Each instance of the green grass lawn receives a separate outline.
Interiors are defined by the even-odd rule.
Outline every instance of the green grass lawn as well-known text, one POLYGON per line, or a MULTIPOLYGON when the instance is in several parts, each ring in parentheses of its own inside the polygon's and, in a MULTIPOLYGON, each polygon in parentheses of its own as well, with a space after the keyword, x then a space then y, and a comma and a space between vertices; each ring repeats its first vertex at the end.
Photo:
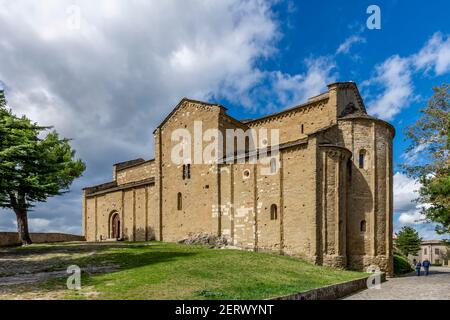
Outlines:
POLYGON ((61 259, 52 257, 45 270, 59 269, 70 264, 76 264, 82 268, 90 266, 117 266, 115 271, 99 274, 88 274, 83 272, 81 291, 72 291, 64 289, 66 278, 48 280, 37 285, 48 290, 64 290, 64 298, 73 299, 240 299, 264 299, 298 292, 364 277, 364 273, 347 271, 326 267, 316 266, 296 258, 271 254, 228 249, 211 249, 201 246, 184 245, 155 242, 143 243, 116 243, 98 246, 86 244, 50 245, 34 245, 29 247, 14 249, 20 252, 27 251, 43 257, 47 254, 58 252, 69 252, 68 257, 61 259), (56 266, 52 269, 51 262, 56 266))

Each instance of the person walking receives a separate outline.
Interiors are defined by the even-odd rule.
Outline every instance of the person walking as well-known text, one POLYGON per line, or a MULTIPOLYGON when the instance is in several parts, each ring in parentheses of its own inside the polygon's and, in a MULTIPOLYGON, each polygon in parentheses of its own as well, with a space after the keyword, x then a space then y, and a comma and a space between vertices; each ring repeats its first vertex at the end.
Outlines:
POLYGON ((422 266, 424 267, 425 275, 428 276, 429 274, 429 269, 431 265, 430 261, 426 259, 426 260, 423 261, 422 266))
POLYGON ((415 266, 415 268, 417 276, 420 276, 421 274, 421 269, 422 265, 420 261, 418 261, 415 266))

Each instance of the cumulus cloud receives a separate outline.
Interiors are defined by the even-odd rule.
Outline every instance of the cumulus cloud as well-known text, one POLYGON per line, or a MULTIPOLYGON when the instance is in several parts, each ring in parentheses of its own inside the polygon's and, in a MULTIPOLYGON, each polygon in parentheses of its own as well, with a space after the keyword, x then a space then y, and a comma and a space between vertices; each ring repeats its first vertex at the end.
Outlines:
POLYGON ((408 107, 408 104, 415 100, 414 87, 412 80, 413 76, 422 71, 428 72, 433 69, 436 75, 442 75, 450 71, 450 37, 442 35, 438 32, 433 35, 421 49, 416 53, 406 57, 401 57, 398 55, 391 56, 382 63, 377 65, 373 76, 368 80, 363 83, 363 86, 375 86, 381 88, 381 91, 373 97, 369 97, 368 106, 368 112, 385 120, 391 120, 404 109, 408 107))
POLYGON ((351 48, 354 44, 361 43, 366 43, 366 39, 364 37, 357 35, 353 35, 349 37, 341 44, 340 45, 336 51, 336 54, 347 54, 349 53, 351 48))
POLYGON ((450 71, 450 38, 448 35, 446 36, 439 32, 438 32, 433 35, 422 49, 417 54, 412 57, 414 66, 420 70, 424 70, 428 72, 433 69, 436 75, 441 75, 450 71))
MULTIPOLYGON (((30 218, 52 220, 45 226, 44 220, 30 220, 30 228, 38 230, 46 229, 81 232, 81 211, 80 188, 110 179, 112 163, 136 157, 150 158, 153 154, 152 130, 181 98, 187 96, 198 99, 213 100, 218 97, 230 96, 248 98, 247 91, 265 76, 265 72, 256 66, 256 62, 273 54, 278 36, 278 26, 271 9, 271 1, 217 1, 195 0, 187 2, 179 1, 134 1, 128 2, 117 0, 81 1, 49 0, 44 4, 27 1, 3 1, 0 13, 0 27, 2 34, 0 41, 0 85, 6 89, 9 103, 15 113, 24 114, 43 125, 53 125, 62 135, 74 139, 72 143, 81 158, 87 162, 87 170, 84 177, 76 181, 70 193, 38 206, 30 218)), ((12 230, 14 214, 1 212, 0 225, 12 230)))
POLYGON ((369 80, 364 83, 365 87, 367 85, 382 87, 382 92, 373 100, 369 101, 369 105, 368 112, 376 116, 386 120, 391 120, 413 99, 413 91, 412 76, 409 59, 395 55, 375 67, 375 75, 369 80))
POLYGON ((279 71, 271 73, 271 79, 270 86, 272 89, 271 93, 275 95, 276 100, 282 105, 287 106, 302 102, 303 102, 308 98, 318 94, 326 90, 327 84, 334 82, 336 79, 336 74, 333 72, 335 68, 335 61, 329 57, 319 57, 315 59, 307 59, 305 62, 308 70, 303 74, 298 74, 292 75, 280 72, 279 71))
POLYGON ((400 226, 407 225, 415 225, 423 223, 425 217, 420 213, 424 205, 416 203, 414 200, 418 198, 418 191, 420 188, 420 183, 414 179, 410 178, 403 173, 397 172, 394 176, 394 211, 398 217, 398 222, 400 226))

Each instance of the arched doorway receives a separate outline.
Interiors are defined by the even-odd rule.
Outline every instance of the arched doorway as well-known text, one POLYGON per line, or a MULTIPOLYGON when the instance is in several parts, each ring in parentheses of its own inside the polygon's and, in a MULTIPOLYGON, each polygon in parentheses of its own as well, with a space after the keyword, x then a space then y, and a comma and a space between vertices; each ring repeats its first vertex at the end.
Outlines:
POLYGON ((111 219, 110 218, 111 223, 110 228, 110 237, 113 239, 119 239, 120 237, 120 217, 118 213, 116 211, 114 214, 113 212, 111 219))

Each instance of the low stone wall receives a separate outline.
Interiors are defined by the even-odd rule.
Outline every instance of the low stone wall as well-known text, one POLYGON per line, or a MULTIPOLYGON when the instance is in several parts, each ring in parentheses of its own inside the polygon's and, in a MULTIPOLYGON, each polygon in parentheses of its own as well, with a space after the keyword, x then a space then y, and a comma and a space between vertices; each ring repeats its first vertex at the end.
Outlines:
MULTIPOLYGON (((30 233, 30 237, 33 243, 44 243, 57 242, 78 241, 83 241, 86 239, 82 236, 60 233, 30 233)), ((22 244, 21 243, 17 232, 0 232, 0 246, 10 246, 22 244)))
MULTIPOLYGON (((353 280, 348 282, 332 285, 325 287, 314 289, 308 291, 270 299, 271 300, 335 300, 349 295, 368 288, 367 285, 367 281, 370 275, 361 279, 353 280)), ((383 283, 386 279, 385 273, 381 273, 381 280, 383 283)))

